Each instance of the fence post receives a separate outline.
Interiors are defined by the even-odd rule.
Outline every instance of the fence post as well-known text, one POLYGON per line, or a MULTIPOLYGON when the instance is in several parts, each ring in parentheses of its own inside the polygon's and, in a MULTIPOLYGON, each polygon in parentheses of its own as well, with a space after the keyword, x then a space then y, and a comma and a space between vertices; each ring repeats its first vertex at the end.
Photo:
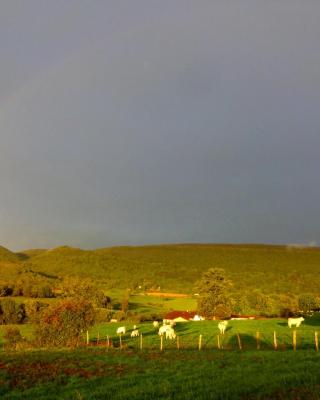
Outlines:
POLYGON ((140 350, 142 350, 143 346, 143 336, 141 332, 140 339, 140 350))
POLYGON ((219 350, 221 348, 220 343, 220 336, 218 333, 217 338, 217 346, 219 350))
POLYGON ((242 350, 242 346, 240 337, 239 333, 237 333, 237 337, 238 341, 239 350, 242 350))
POLYGON ((276 331, 274 331, 273 334, 274 350, 277 350, 278 346, 277 342, 277 338, 276 331))
POLYGON ((258 330, 256 333, 256 340, 257 350, 261 349, 260 348, 260 333, 258 330))
POLYGON ((296 351, 296 330, 293 330, 293 338, 292 336, 293 344, 293 350, 296 351))
POLYGON ((86 334, 86 343, 88 347, 89 344, 89 333, 87 329, 86 334))
POLYGON ((164 350, 163 349, 163 335, 160 335, 160 351, 164 350))
POLYGON ((200 334, 199 337, 199 351, 201 351, 202 345, 202 334, 200 334))
POLYGON ((120 349, 122 349, 122 334, 120 334, 120 349))
POLYGON ((314 334, 315 346, 317 352, 319 350, 318 339, 318 333, 316 330, 314 334))
POLYGON ((107 344, 108 350, 110 346, 109 335, 107 335, 107 344))

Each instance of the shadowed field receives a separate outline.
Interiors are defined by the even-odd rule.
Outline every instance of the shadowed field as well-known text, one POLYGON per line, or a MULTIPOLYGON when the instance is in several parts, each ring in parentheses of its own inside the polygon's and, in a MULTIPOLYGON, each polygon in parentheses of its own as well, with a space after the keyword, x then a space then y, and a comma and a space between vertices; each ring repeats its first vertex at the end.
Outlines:
POLYGON ((2 399, 119 399, 218 399, 318 399, 320 385, 319 354, 313 351, 288 352, 256 351, 239 352, 219 351, 173 350, 165 352, 153 351, 114 350, 96 347, 90 347, 73 351, 42 351, 2 355, 0 366, 0 395, 2 399))

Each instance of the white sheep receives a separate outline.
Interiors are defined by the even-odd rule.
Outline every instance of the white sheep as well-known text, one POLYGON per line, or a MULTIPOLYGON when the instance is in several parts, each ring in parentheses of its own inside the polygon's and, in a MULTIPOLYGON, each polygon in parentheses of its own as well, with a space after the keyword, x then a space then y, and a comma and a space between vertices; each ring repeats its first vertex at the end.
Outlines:
POLYGON ((222 321, 218 323, 218 328, 220 332, 220 334, 224 335, 226 328, 228 324, 228 321, 222 321))
POLYGON ((126 329, 125 326, 121 326, 123 327, 118 327, 117 330, 116 334, 117 333, 119 335, 125 334, 126 333, 126 329))
POLYGON ((176 334, 173 328, 168 328, 170 329, 167 329, 165 333, 166 333, 166 339, 168 339, 172 340, 176 338, 176 334))
POLYGON ((297 327, 299 327, 304 320, 303 316, 298 318, 288 318, 288 325, 290 329, 294 324, 297 327))
POLYGON ((138 329, 136 329, 131 332, 131 337, 133 338, 134 337, 138 337, 139 336, 139 332, 138 329))
POLYGON ((166 325, 163 325, 159 328, 158 335, 163 336, 161 335, 165 334, 168 329, 171 329, 170 326, 166 325))

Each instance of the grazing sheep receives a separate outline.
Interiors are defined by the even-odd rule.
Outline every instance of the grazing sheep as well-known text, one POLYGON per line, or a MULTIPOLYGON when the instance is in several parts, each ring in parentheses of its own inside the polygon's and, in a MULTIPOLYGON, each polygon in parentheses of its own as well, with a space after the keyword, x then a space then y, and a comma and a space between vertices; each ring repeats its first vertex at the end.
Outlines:
POLYGON ((174 330, 171 326, 167 325, 164 325, 160 327, 158 334, 161 336, 165 334, 167 340, 168 339, 175 339, 176 337, 175 331, 174 330))
POLYGON ((176 338, 176 334, 173 328, 168 328, 170 329, 167 329, 165 333, 166 333, 166 339, 168 339, 172 340, 176 338))
POLYGON ((164 325, 160 327, 158 333, 158 335, 163 336, 161 335, 165 334, 168 329, 172 329, 171 327, 167 325, 164 325))
POLYGON ((122 327, 118 327, 117 330, 117 334, 120 335, 124 334, 126 333, 126 329, 123 325, 122 327))
POLYGON ((228 324, 228 321, 221 321, 220 323, 219 321, 218 328, 220 332, 220 334, 224 335, 226 328, 228 324))
POLYGON ((294 324, 297 327, 299 327, 304 320, 303 316, 298 318, 288 318, 288 325, 290 329, 294 324))
POLYGON ((131 332, 131 337, 138 337, 139 336, 139 332, 138 329, 136 329, 131 332))

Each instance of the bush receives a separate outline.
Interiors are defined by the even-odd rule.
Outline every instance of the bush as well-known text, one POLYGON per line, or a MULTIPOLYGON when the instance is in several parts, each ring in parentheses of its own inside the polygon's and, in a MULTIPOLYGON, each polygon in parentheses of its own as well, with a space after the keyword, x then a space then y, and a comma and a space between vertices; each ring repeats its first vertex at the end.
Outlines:
POLYGON ((122 311, 118 311, 114 313, 113 318, 118 320, 119 321, 125 320, 126 316, 126 314, 122 311))
POLYGON ((6 343, 6 345, 10 348, 14 348, 16 349, 20 343, 21 343, 25 340, 24 339, 21 334, 19 329, 16 327, 7 327, 5 330, 3 337, 5 339, 6 343))
POLYGON ((319 307, 318 301, 317 297, 313 294, 312 294, 306 293, 308 294, 301 294, 298 299, 298 301, 299 309, 306 313, 317 310, 319 307))
POLYGON ((46 303, 41 302, 37 300, 27 300, 25 304, 26 314, 28 321, 35 323, 39 323, 41 315, 41 314, 46 307, 48 307, 48 304, 46 303))
POLYGON ((96 322, 105 322, 109 321, 112 317, 113 311, 109 310, 105 308, 99 308, 95 310, 96 314, 96 322))
POLYGON ((0 303, 0 324, 18 324, 23 323, 26 318, 25 305, 23 304, 16 304, 15 300, 9 299, 3 299, 0 303))
POLYGON ((0 297, 3 297, 12 295, 13 289, 7 285, 0 285, 0 297))
POLYGON ((91 303, 82 299, 80 300, 64 300, 57 304, 52 305, 43 310, 36 331, 37 339, 40 345, 51 346, 69 346, 73 347, 79 345, 83 332, 93 325, 95 322, 95 312, 91 303))
POLYGON ((157 320, 159 321, 163 319, 163 315, 156 313, 140 313, 138 316, 138 322, 147 322, 157 320))

